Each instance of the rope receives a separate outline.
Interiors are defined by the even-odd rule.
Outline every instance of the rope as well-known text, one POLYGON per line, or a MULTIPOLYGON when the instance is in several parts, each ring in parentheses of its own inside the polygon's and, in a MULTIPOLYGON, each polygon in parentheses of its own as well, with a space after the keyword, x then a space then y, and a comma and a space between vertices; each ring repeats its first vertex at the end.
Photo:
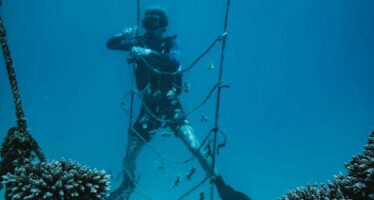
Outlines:
MULTIPOLYGON (((217 43, 217 42, 222 41, 221 55, 219 76, 219 80, 209 92, 206 98, 199 104, 186 114, 186 117, 197 110, 205 104, 209 99, 215 90, 217 89, 217 101, 215 119, 215 126, 207 135, 197 150, 196 153, 200 151, 212 133, 214 133, 214 143, 212 155, 212 171, 214 171, 215 165, 215 161, 217 146, 217 132, 221 133, 224 137, 224 143, 219 145, 218 149, 225 146, 226 142, 226 136, 223 132, 219 130, 218 123, 220 103, 220 100, 222 88, 226 88, 230 86, 226 85, 223 85, 222 77, 223 73, 224 53, 226 42, 228 19, 229 8, 230 4, 230 0, 228 0, 227 3, 225 19, 224 30, 223 34, 216 38, 202 54, 198 56, 196 60, 187 68, 182 70, 180 66, 176 71, 171 72, 161 71, 154 67, 150 65, 148 61, 142 56, 135 55, 137 60, 141 60, 152 72, 162 75, 167 75, 176 76, 192 69, 204 56, 208 54, 211 50, 217 43)), ((142 93, 132 88, 130 92, 131 96, 130 110, 129 113, 130 115, 129 130, 133 131, 153 152, 161 158, 171 161, 175 163, 179 163, 183 164, 193 159, 194 159, 195 155, 185 160, 180 161, 180 160, 173 159, 161 153, 146 140, 135 130, 132 128, 133 110, 134 95, 137 94, 141 100, 144 107, 151 117, 160 122, 165 123, 169 123, 174 121, 176 119, 162 119, 152 112, 147 105, 144 100, 142 93)), ((210 178, 206 176, 206 178, 178 199, 182 199, 187 196, 203 184, 210 178)), ((137 25, 139 28, 140 20, 140 0, 137 0, 137 25)), ((211 199, 213 199, 213 187, 211 184, 211 199)), ((136 32, 136 36, 138 36, 138 29, 137 28, 136 32)), ((124 102, 122 105, 125 111, 128 112, 124 107, 124 102)), ((126 97, 129 93, 125 94, 126 97)), ((135 73, 135 67, 134 70, 135 73)))
POLYGON ((140 22, 140 0, 137 0, 137 25, 136 32, 136 36, 139 36, 139 32, 140 22))
POLYGON ((203 53, 198 56, 192 64, 191 64, 186 68, 182 70, 180 66, 176 71, 172 72, 161 71, 149 64, 149 62, 142 56, 140 56, 136 55, 136 58, 141 60, 146 66, 148 68, 154 73, 162 75, 166 75, 175 76, 181 74, 190 70, 206 55, 210 52, 213 47, 218 43, 216 42, 222 41, 227 35, 227 33, 225 31, 224 33, 215 39, 203 53))
POLYGON ((33 149, 36 155, 42 162, 46 160, 46 156, 42 153, 41 149, 34 138, 30 135, 27 129, 27 125, 25 116, 19 92, 18 85, 16 78, 16 74, 14 68, 13 62, 8 44, 7 43, 6 34, 6 30, 2 19, 0 15, 0 41, 7 70, 9 80, 13 96, 16 111, 17 123, 17 129, 23 134, 30 139, 31 143, 32 143, 33 149))
MULTIPOLYGON (((219 87, 217 91, 217 100, 216 107, 214 135, 214 139, 212 157, 212 172, 214 172, 215 167, 216 163, 216 159, 217 139, 217 133, 219 129, 219 115, 221 95, 222 88, 219 87)), ((223 74, 224 59, 226 43, 227 37, 223 37, 222 41, 221 54, 220 65, 219 78, 219 82, 222 82, 223 74)), ((229 12, 231 0, 227 0, 224 27, 224 33, 227 33, 228 22, 229 12)), ((213 195, 214 189, 215 188, 211 187, 211 192, 210 194, 211 200, 213 200, 213 195)), ((213 185, 213 180, 212 183, 213 185)))
MULTIPOLYGON (((132 93, 134 93, 138 96, 142 103, 142 104, 146 110, 147 113, 150 114, 151 117, 157 121, 163 123, 171 123, 175 122, 175 119, 164 119, 157 117, 157 115, 149 108, 145 102, 143 95, 141 92, 133 88, 132 89, 124 94, 123 99, 132 93)), ((195 112, 204 105, 205 105, 210 98, 214 92, 218 87, 228 88, 230 86, 228 85, 224 85, 221 83, 216 83, 210 90, 207 96, 203 99, 201 103, 200 103, 191 110, 192 111, 187 112, 185 116, 187 117, 193 113, 194 112, 195 112)), ((124 111, 125 112, 130 115, 130 111, 126 109, 126 104, 123 100, 123 102, 121 102, 121 107, 124 111)))
MULTIPOLYGON (((149 197, 150 196, 146 194, 141 188, 137 187, 134 188, 134 189, 147 199, 149 200, 153 200, 149 197)), ((126 169, 125 172, 130 180, 134 186, 137 184, 133 178, 133 177, 130 172, 126 169)))
POLYGON ((180 197, 179 196, 178 200, 181 200, 190 194, 205 183, 208 179, 209 181, 209 177, 205 177, 202 181, 193 187, 188 191, 180 197))
MULTIPOLYGON (((134 99, 134 93, 135 92, 131 91, 130 104, 130 112, 129 127, 130 129, 133 123, 133 115, 134 99)), ((140 36, 139 35, 140 18, 140 0, 137 0, 137 20, 136 37, 140 36)), ((134 81, 136 64, 135 62, 133 69, 133 79, 132 84, 134 84, 134 81)))
MULTIPOLYGON (((134 92, 135 91, 131 90, 130 105, 130 110, 129 115, 130 113, 129 125, 129 127, 130 129, 133 123, 133 115, 134 99, 134 92)), ((139 35, 139 31, 140 19, 140 0, 137 0, 137 20, 136 37, 140 36, 139 35)), ((133 72, 133 79, 132 83, 134 86, 135 78, 134 80, 135 74, 136 63, 135 65, 134 63, 133 72)))
POLYGON ((23 132, 27 131, 27 127, 25 115, 23 109, 21 99, 19 93, 18 85, 14 68, 13 62, 6 38, 6 32, 5 27, 4 27, 2 18, 0 18, 0 36, 3 53, 5 60, 6 67, 8 74, 9 81, 10 83, 13 96, 14 103, 16 110, 16 115, 19 129, 23 132))
MULTIPOLYGON (((134 98, 135 90, 133 89, 129 91, 130 93, 130 106, 129 117, 129 121, 128 130, 130 130, 132 128, 134 112, 134 98)), ((140 0, 137 0, 137 20, 136 37, 140 36, 139 35, 140 15, 140 0)), ((136 63, 134 63, 132 79, 132 85, 134 85, 135 79, 135 75, 136 63)), ((127 145, 126 150, 126 154, 124 158, 124 162, 123 162, 124 164, 128 157, 129 148, 127 145)), ((126 178, 125 173, 124 175, 124 181, 126 178)), ((125 111, 127 110, 125 109, 124 109, 125 111)), ((127 96, 126 94, 125 96, 127 96)))
POLYGON ((194 107, 191 111, 186 114, 186 116, 188 116, 203 106, 209 99, 213 93, 217 88, 221 88, 222 87, 227 88, 230 86, 228 85, 223 85, 222 82, 218 82, 220 83, 216 83, 212 89, 211 89, 206 97, 201 103, 194 107))
POLYGON ((186 72, 192 69, 195 65, 197 63, 215 46, 218 41, 222 41, 227 35, 227 34, 225 31, 223 34, 215 39, 203 53, 198 57, 197 58, 191 65, 190 63, 190 66, 183 70, 182 71, 182 72, 186 72))
MULTIPOLYGON (((166 160, 176 164, 185 164, 193 160, 195 157, 194 155, 186 159, 182 160, 180 160, 174 159, 169 156, 167 156, 159 151, 158 151, 156 147, 155 147, 149 142, 138 132, 135 129, 131 128, 130 130, 134 133, 135 133, 138 138, 142 140, 147 147, 161 159, 165 159, 166 160)), ((208 140, 211 134, 214 132, 212 128, 203 140, 199 147, 194 153, 195 154, 200 152, 204 145, 208 140)))
POLYGON ((160 152, 150 143, 138 132, 135 129, 131 128, 130 130, 135 133, 137 137, 143 141, 146 145, 147 146, 148 146, 150 150, 156 154, 156 155, 162 159, 164 159, 177 164, 184 164, 194 159, 195 156, 191 156, 190 158, 183 160, 177 160, 165 155, 160 152))

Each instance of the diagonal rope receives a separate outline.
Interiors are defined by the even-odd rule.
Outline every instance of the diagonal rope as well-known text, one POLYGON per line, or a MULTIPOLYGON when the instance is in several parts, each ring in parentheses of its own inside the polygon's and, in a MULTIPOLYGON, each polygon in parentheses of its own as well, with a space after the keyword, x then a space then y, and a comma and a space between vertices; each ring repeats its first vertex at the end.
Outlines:
POLYGON ((194 191, 201 186, 208 180, 209 180, 209 177, 208 176, 206 177, 200 182, 189 190, 184 194, 178 198, 178 200, 182 200, 183 199, 187 196, 189 195, 194 191))
POLYGON ((164 159, 177 164, 184 164, 194 159, 195 156, 191 156, 190 158, 184 160, 180 160, 174 159, 170 157, 165 155, 160 152, 149 142, 138 132, 135 129, 131 128, 130 130, 140 139, 142 140, 145 145, 149 147, 149 149, 153 152, 159 157, 162 159, 164 159))
MULTIPOLYGON (((161 123, 171 123, 175 122, 175 119, 164 119, 159 117, 149 108, 145 102, 143 94, 139 91, 134 88, 133 88, 124 94, 123 99, 127 97, 129 95, 133 93, 137 95, 142 103, 147 113, 155 120, 161 123)), ((190 115, 195 112, 199 109, 204 105, 205 105, 210 98, 214 92, 218 87, 227 88, 230 86, 228 85, 223 85, 223 83, 216 83, 210 90, 207 96, 197 105, 190 111, 185 113, 186 118, 190 115)), ((123 100, 123 102, 121 102, 121 107, 124 111, 125 112, 130 115, 130 111, 127 109, 126 108, 126 104, 123 100)))
MULTIPOLYGON (((149 195, 146 194, 143 189, 139 188, 139 186, 138 186, 134 188, 135 190, 136 191, 146 198, 148 200, 152 200, 149 195)), ((137 184, 130 172, 126 169, 125 168, 125 172, 132 184, 135 185, 137 184)))
POLYGON ((227 34, 225 31, 223 34, 216 38, 202 54, 198 57, 197 58, 191 65, 190 63, 190 66, 183 70, 182 71, 182 72, 186 72, 192 69, 195 65, 196 64, 206 55, 210 52, 213 47, 218 43, 216 42, 222 41, 227 35, 227 34))
POLYGON ((209 46, 206 50, 202 53, 186 68, 182 70, 180 66, 176 71, 171 72, 161 71, 158 69, 149 64, 149 62, 142 56, 135 55, 137 59, 142 61, 146 66, 148 68, 154 73, 162 75, 166 75, 175 76, 181 74, 190 70, 205 56, 210 52, 217 43, 218 42, 223 40, 227 35, 227 34, 225 31, 224 33, 217 37, 209 46))
POLYGON ((228 85, 223 85, 223 83, 222 82, 216 83, 202 102, 196 106, 189 112, 185 115, 188 116, 199 109, 200 108, 207 102, 214 92, 216 90, 219 88, 227 88, 230 86, 228 85))
POLYGON ((14 68, 13 62, 10 51, 7 41, 6 36, 6 30, 2 19, 0 15, 0 41, 5 61, 6 67, 11 88, 13 96, 14 103, 16 111, 17 123, 17 127, 22 134, 29 138, 31 142, 33 147, 33 151, 34 151, 36 155, 42 162, 46 160, 46 158, 41 149, 34 138, 30 135, 27 129, 27 126, 26 119, 22 105, 21 98, 19 93, 18 84, 16 78, 16 74, 14 68))

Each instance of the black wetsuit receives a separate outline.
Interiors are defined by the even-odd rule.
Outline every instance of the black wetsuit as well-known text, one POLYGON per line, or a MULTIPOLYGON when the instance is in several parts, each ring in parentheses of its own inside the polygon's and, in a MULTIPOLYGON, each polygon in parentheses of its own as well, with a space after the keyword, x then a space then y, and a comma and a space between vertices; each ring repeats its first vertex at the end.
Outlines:
POLYGON ((131 51, 132 47, 137 46, 151 49, 152 53, 147 56, 143 56, 144 60, 140 59, 131 58, 129 62, 136 62, 137 66, 135 72, 136 83, 138 90, 143 93, 143 103, 138 117, 133 127, 136 131, 142 135, 146 140, 150 140, 156 129, 160 127, 164 127, 168 126, 175 132, 178 127, 186 123, 188 123, 186 119, 181 105, 177 97, 181 93, 182 78, 180 74, 174 75, 157 73, 154 69, 163 72, 174 72, 178 70, 180 66, 180 51, 176 40, 176 36, 167 37, 160 41, 152 41, 147 35, 139 37, 132 37, 116 36, 111 38, 107 43, 107 47, 112 50, 131 51), (168 122, 161 120, 158 119, 164 119, 168 122), (157 120, 154 116, 158 118, 157 120))

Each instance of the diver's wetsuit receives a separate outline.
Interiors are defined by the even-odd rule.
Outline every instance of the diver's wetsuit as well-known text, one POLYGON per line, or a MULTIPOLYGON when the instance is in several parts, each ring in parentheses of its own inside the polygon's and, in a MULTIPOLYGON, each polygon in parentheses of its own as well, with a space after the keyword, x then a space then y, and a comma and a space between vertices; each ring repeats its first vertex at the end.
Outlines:
POLYGON ((132 47, 137 46, 151 49, 152 53, 144 58, 147 63, 140 59, 141 60, 130 59, 130 62, 136 62, 137 66, 135 72, 137 89, 143 93, 144 101, 140 113, 132 128, 148 141, 150 140, 155 130, 162 126, 164 127, 168 126, 176 133, 177 127, 187 123, 180 103, 177 97, 181 91, 181 74, 176 75, 160 74, 149 68, 153 68, 162 72, 174 72, 178 70, 180 61, 180 51, 176 40, 176 36, 167 37, 159 41, 150 40, 147 34, 145 36, 137 37, 113 36, 107 43, 107 47, 114 50, 130 51, 132 47), (162 119, 166 119, 170 123, 163 124, 149 113, 149 110, 159 118, 162 119))

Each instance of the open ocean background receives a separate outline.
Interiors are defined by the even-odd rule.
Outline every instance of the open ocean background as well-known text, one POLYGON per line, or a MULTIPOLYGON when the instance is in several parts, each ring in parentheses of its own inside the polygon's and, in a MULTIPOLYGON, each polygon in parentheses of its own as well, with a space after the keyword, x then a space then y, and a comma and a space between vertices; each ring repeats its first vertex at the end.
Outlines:
MULTIPOLYGON (((220 118, 220 127, 228 136, 228 142, 218 158, 217 167, 228 183, 256 200, 276 199, 291 189, 311 183, 325 183, 341 171, 345 173, 344 163, 350 160, 353 155, 361 153, 374 124, 374 0, 288 0, 284 1, 274 0, 232 0, 223 80, 232 87, 223 90, 220 118)), ((22 99, 30 130, 49 159, 70 158, 93 168, 110 170, 114 177, 120 172, 127 138, 128 117, 120 105, 124 95, 131 87, 131 67, 125 61, 128 53, 111 51, 105 48, 106 40, 127 26, 136 25, 136 0, 4 0, 1 12, 7 30, 10 49, 13 56, 22 99)), ((141 0, 142 14, 147 5, 158 4, 167 9, 170 23, 168 34, 178 34, 182 53, 182 65, 187 66, 222 32, 226 0, 157 0, 141 0)), ((153 200, 174 200, 204 177, 204 173, 196 161, 181 166, 164 161, 167 173, 163 174, 154 167, 159 158, 145 146, 138 159, 137 171, 141 178, 138 187, 153 200), (176 176, 186 174, 190 167, 197 167, 197 173, 190 182, 183 178, 179 187, 171 188, 176 176)), ((183 77, 192 84, 192 91, 180 97, 186 111, 190 110, 204 98, 209 90, 218 80, 220 46, 216 46, 198 65, 183 77), (212 62, 216 65, 213 71, 207 70, 207 66, 212 62)), ((8 129, 15 124, 16 117, 4 63, 0 61, 0 139, 4 138, 8 129)), ((215 103, 215 94, 204 107, 189 117, 197 135, 201 140, 213 126, 215 103), (201 123, 201 113, 206 113, 209 118, 208 123, 201 123)), ((174 137, 166 138, 156 135, 151 142, 158 150, 171 157, 183 159, 190 155, 180 140, 174 137)), ((197 200, 201 190, 208 196, 210 185, 206 184, 186 199, 197 200)), ((137 200, 146 199, 141 193, 136 192, 132 199, 137 200)), ((139 104, 137 100, 134 114, 138 114, 139 104)), ((113 179, 112 189, 120 183, 113 179)))

